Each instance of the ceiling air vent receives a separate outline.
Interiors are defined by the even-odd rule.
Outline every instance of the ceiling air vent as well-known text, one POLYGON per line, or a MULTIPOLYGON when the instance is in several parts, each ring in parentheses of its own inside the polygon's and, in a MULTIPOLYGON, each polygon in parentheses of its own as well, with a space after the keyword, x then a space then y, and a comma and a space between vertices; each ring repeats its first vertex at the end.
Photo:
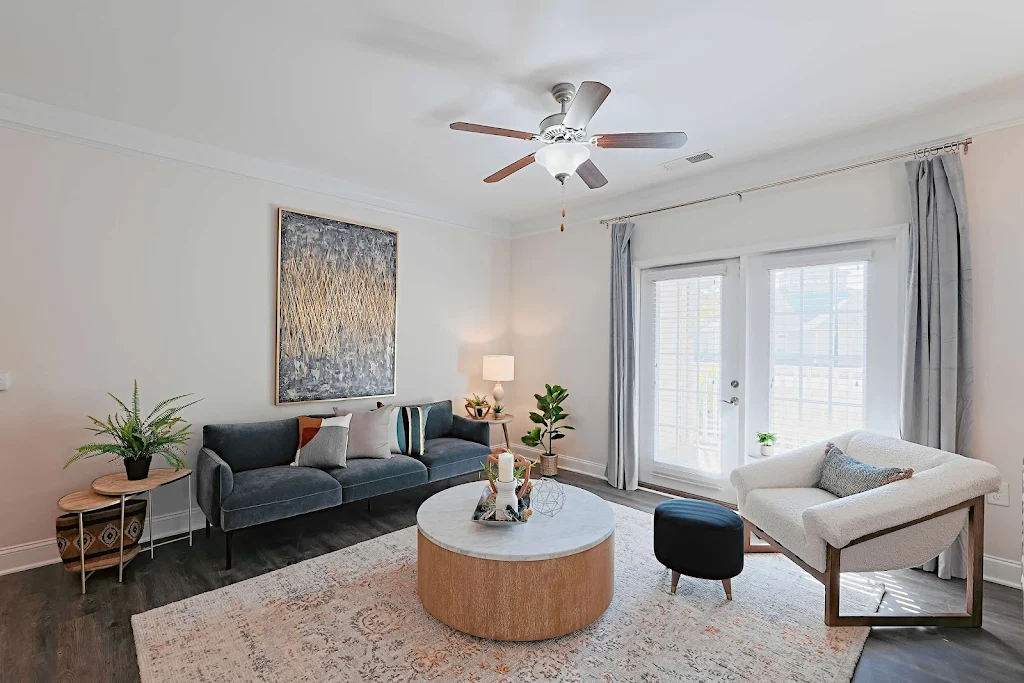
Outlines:
POLYGON ((662 164, 663 168, 667 171, 673 171, 685 166, 684 161, 690 164, 695 164, 713 159, 714 157, 708 150, 704 150, 695 154, 685 157, 672 160, 662 164))

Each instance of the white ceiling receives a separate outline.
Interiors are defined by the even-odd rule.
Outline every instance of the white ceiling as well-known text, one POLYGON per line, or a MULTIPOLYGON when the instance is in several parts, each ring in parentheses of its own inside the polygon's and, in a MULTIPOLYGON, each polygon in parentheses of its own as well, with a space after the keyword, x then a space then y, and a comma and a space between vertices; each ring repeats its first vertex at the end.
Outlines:
POLYGON ((889 120, 970 104, 971 93, 1020 89, 1024 72, 1024 1, 904 0, 897 2, 620 2, 550 1, 345 2, 325 0, 91 0, 86 3, 5 0, 0 7, 0 92, 319 172, 403 201, 458 209, 512 223, 559 204, 559 185, 535 165, 491 186, 481 179, 535 149, 538 143, 449 131, 447 123, 460 120, 534 132, 540 119, 558 109, 547 90, 557 81, 601 80, 613 91, 590 126, 591 133, 684 130, 691 138, 684 150, 595 150, 592 157, 611 182, 593 192, 576 179, 569 183, 568 201, 598 200, 820 140, 832 139, 889 120), (668 172, 660 164, 708 148, 717 160, 668 172))

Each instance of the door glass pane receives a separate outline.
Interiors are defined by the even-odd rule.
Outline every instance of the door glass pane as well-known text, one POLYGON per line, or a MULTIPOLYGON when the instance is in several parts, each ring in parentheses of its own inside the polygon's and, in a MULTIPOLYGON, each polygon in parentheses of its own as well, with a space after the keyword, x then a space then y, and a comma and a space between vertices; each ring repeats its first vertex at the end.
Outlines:
POLYGON ((779 438, 775 445, 783 452, 865 426, 864 408, 867 340, 866 279, 867 262, 856 261, 803 267, 769 270, 770 295, 770 425, 779 438))
POLYGON ((654 286, 654 321, 657 443, 653 459, 659 463, 693 469, 708 474, 720 475, 722 471, 720 388, 722 357, 722 275, 707 276, 655 281, 654 286))

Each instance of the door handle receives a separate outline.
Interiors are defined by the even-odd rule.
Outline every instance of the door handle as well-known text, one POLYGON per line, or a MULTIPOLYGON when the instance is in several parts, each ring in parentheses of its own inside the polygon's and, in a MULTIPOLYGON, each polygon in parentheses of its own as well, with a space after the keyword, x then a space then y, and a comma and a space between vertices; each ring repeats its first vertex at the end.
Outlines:
POLYGON ((722 402, 736 406, 738 406, 739 402, 739 398, 735 396, 728 400, 722 399, 722 402))

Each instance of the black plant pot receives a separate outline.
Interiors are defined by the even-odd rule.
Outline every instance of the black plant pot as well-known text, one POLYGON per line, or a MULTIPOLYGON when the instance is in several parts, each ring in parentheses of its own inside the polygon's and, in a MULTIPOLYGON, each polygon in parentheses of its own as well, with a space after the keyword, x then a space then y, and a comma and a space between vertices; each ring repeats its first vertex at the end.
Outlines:
POLYGON ((150 455, 145 457, 129 458, 124 459, 124 464, 128 480, 134 481, 146 479, 148 476, 152 459, 150 455))

